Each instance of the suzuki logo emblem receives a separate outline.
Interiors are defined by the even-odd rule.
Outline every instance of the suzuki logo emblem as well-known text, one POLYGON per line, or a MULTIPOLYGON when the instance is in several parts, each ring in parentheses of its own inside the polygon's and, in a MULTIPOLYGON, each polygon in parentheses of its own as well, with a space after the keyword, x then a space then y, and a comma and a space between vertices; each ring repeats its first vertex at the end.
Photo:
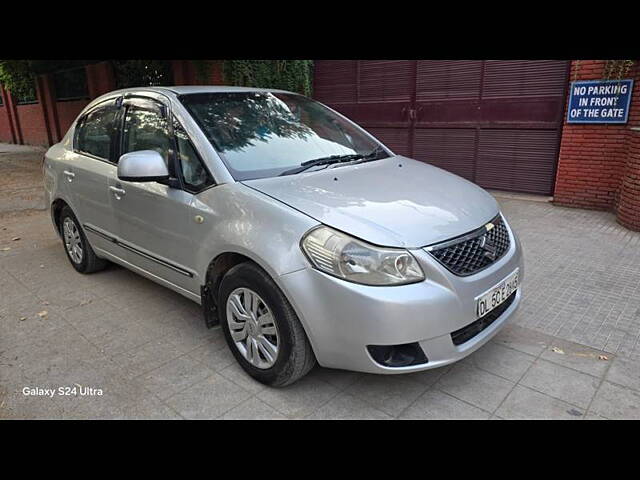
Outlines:
POLYGON ((496 246, 492 241, 488 239, 486 235, 483 235, 480 240, 480 246, 484 251, 484 256, 493 261, 496 257, 496 246))

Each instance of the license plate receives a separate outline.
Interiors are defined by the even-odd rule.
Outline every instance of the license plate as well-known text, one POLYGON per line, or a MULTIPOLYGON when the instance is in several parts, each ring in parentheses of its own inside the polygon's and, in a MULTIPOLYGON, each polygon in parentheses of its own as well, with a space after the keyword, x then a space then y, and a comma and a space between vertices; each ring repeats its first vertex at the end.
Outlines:
POLYGON ((501 304, 518 289, 519 269, 517 269, 500 283, 478 298, 476 302, 476 317, 479 318, 483 317, 501 304))

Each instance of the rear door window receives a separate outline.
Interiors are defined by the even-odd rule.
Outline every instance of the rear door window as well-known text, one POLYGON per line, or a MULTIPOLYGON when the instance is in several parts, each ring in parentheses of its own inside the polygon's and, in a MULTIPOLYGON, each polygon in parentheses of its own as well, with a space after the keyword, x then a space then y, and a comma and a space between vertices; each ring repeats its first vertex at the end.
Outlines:
POLYGON ((101 159, 112 161, 114 140, 116 133, 116 120, 118 109, 113 105, 108 105, 94 110, 84 117, 79 126, 76 139, 76 149, 82 153, 86 153, 101 159))

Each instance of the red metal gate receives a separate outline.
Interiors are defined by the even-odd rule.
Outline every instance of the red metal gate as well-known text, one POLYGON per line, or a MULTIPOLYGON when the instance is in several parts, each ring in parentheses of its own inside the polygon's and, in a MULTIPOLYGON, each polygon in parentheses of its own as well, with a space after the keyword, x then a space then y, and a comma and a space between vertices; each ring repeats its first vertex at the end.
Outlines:
POLYGON ((442 167, 487 188, 544 194, 552 194, 566 96, 568 61, 436 61, 321 60, 315 62, 315 97, 357 122, 398 153, 442 167))

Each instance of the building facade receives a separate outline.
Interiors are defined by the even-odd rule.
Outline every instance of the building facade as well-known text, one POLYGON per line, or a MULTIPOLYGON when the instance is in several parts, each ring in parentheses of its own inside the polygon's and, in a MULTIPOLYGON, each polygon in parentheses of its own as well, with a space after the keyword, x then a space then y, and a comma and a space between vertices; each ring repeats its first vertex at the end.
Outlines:
MULTIPOLYGON (((357 60, 319 60, 314 63, 314 96, 360 124, 398 153, 430 163, 458 174, 486 188, 553 196, 553 201, 559 205, 615 211, 619 222, 631 229, 640 230, 640 70, 636 61, 623 77, 634 80, 626 123, 567 123, 568 103, 573 83, 610 77, 609 62, 602 60, 507 60, 503 61, 357 60)), ((78 89, 71 76, 41 75, 36 80, 36 99, 16 99, 0 86, 0 141, 21 144, 50 145, 59 141, 83 107, 92 99, 116 88, 116 77, 109 61, 86 66, 72 77, 85 81, 78 89)), ((196 69, 190 61, 176 60, 171 62, 174 84, 198 84, 196 69)), ((223 84, 221 64, 214 61, 207 84, 223 84)))

